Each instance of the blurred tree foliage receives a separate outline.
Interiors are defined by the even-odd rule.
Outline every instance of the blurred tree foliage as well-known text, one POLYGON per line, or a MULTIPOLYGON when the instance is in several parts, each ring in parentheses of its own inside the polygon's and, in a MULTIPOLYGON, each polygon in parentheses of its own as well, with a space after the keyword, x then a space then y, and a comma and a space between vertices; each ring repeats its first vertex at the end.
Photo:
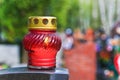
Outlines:
POLYGON ((5 40, 9 41, 10 42, 17 41, 21 41, 24 35, 26 34, 27 30, 27 21, 29 16, 56 16, 58 20, 57 19, 58 25, 58 29, 59 31, 63 31, 65 28, 69 27, 73 28, 79 26, 79 17, 80 19, 79 12, 80 12, 79 5, 79 0, 33 0, 35 1, 31 0, 0 0, 0 33, 1 37, 3 36, 5 40))

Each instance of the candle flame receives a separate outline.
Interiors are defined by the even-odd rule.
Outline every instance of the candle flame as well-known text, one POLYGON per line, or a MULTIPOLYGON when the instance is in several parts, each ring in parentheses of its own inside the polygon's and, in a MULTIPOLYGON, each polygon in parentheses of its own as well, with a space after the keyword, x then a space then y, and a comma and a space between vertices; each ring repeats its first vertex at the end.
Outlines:
POLYGON ((47 36, 44 41, 44 42, 47 46, 49 42, 49 38, 47 36))

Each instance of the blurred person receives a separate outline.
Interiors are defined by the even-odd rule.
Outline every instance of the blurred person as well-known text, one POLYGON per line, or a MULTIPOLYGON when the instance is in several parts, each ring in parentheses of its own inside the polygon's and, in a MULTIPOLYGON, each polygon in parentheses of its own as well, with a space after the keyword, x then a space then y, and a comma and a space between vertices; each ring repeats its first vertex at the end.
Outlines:
POLYGON ((77 29, 74 30, 73 35, 73 47, 70 49, 64 49, 64 57, 65 65, 68 69, 70 75, 69 76, 69 80, 95 80, 95 74, 96 70, 95 65, 95 55, 94 57, 95 51, 93 47, 95 45, 91 44, 88 44, 85 39, 85 35, 80 31, 81 30, 77 28, 77 29), (88 73, 91 72, 91 74, 88 73))
POLYGON ((64 32, 59 34, 59 36, 60 36, 62 40, 62 44, 61 48, 58 53, 56 57, 56 63, 57 61, 56 66, 57 68, 64 67, 65 67, 64 62, 64 55, 63 54, 65 50, 68 50, 72 48, 73 46, 73 37, 72 36, 73 32, 71 28, 67 28, 67 30, 66 28, 64 32))
POLYGON ((113 45, 112 46, 112 52, 111 50, 112 54, 112 56, 111 57, 113 58, 111 58, 112 62, 112 66, 111 64, 110 69, 114 71, 114 78, 117 80, 118 77, 118 80, 119 80, 117 71, 116 70, 114 66, 114 60, 113 62, 114 58, 114 57, 116 54, 120 54, 120 22, 116 22, 118 23, 114 23, 116 24, 114 25, 112 30, 111 31, 111 35, 109 40, 109 44, 113 45))
POLYGON ((97 36, 96 41, 97 52, 98 64, 98 68, 103 68, 107 67, 107 64, 106 64, 108 61, 110 56, 108 52, 107 51, 107 36, 104 31, 105 30, 99 29, 98 32, 99 35, 97 36))
POLYGON ((87 42, 85 40, 85 36, 84 35, 79 28, 77 29, 75 29, 74 32, 73 36, 74 42, 74 46, 76 46, 80 44, 81 43, 87 42))
POLYGON ((116 77, 116 73, 113 62, 114 56, 114 48, 116 47, 114 47, 116 44, 116 42, 113 38, 115 37, 115 33, 114 35, 115 32, 112 32, 115 30, 112 30, 111 34, 112 35, 108 36, 103 29, 99 29, 97 32, 96 37, 96 41, 97 47, 96 45, 97 49, 97 66, 98 70, 99 70, 103 71, 104 75, 110 79, 110 80, 114 80, 116 77), (112 74, 107 74, 106 71, 111 73, 112 74), (113 76, 110 75, 113 74, 113 76))
MULTIPOLYGON (((81 37, 80 30, 79 29, 75 29, 75 31, 71 34, 73 35, 70 34, 69 36, 66 29, 65 33, 66 32, 67 33, 66 36, 68 38, 72 38, 73 42, 72 41, 72 46, 69 48, 67 48, 63 46, 63 50, 64 56, 65 67, 69 69, 68 70, 70 74, 69 80, 79 80, 80 79, 78 75, 76 75, 80 72, 79 69, 79 65, 75 65, 79 62, 78 61, 77 59, 79 58, 78 52, 79 54, 78 50, 80 43, 80 38, 84 37, 82 35, 81 37), (75 70, 76 73, 74 73, 75 70), (77 69, 77 73, 76 71, 77 69)), ((65 45, 68 43, 66 40, 65 44, 63 43, 64 46, 65 45)))
POLYGON ((119 22, 115 23, 115 24, 112 30, 111 31, 111 45, 113 45, 114 50, 117 51, 119 50, 120 52, 120 22, 119 22))
POLYGON ((75 29, 73 33, 72 29, 69 28, 65 30, 65 34, 66 36, 64 41, 63 42, 63 46, 62 46, 64 51, 69 51, 75 48, 80 47, 78 46, 82 43, 85 43, 84 35, 85 34, 81 33, 80 29, 75 29))
POLYGON ((73 35, 72 37, 73 33, 73 32, 71 28, 67 28, 65 31, 65 38, 62 46, 64 50, 65 49, 68 50, 72 48, 73 46, 73 35))
POLYGON ((95 35, 96 51, 97 54, 96 55, 97 60, 96 58, 97 62, 96 60, 97 64, 97 73, 102 74, 100 75, 104 75, 103 78, 105 78, 105 76, 104 69, 107 68, 107 64, 109 59, 109 54, 106 49, 107 39, 107 35, 106 35, 104 30, 100 28, 101 29, 96 30, 95 35))

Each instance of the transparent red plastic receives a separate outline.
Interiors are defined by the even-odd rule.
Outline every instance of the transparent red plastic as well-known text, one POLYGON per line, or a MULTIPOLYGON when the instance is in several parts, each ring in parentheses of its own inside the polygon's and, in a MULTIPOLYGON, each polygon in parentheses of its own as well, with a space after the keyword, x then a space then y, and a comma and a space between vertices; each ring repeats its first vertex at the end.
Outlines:
POLYGON ((59 50, 61 46, 61 39, 56 35, 56 31, 42 30, 33 30, 35 29, 31 30, 33 29, 29 30, 29 33, 25 36, 23 40, 23 44, 26 51, 27 49, 28 53, 28 68, 37 69, 54 69, 56 65, 56 55, 59 50))

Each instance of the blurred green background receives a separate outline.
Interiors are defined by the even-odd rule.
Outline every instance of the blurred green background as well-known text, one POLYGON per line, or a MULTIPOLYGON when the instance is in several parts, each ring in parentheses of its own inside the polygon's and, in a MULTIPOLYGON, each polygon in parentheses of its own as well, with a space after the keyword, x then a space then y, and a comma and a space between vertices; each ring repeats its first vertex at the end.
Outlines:
MULTIPOLYGON (((58 31, 62 32, 63 31, 68 27, 72 28, 73 29, 77 28, 84 29, 91 27, 95 29, 99 28, 100 27, 108 26, 107 29, 113 25, 110 21, 115 21, 117 20, 118 16, 118 14, 117 16, 119 6, 116 6, 118 2, 117 2, 118 0, 79 0, 33 0, 0 0, 0 41, 17 42, 21 41, 23 37, 27 32, 27 25, 28 17, 31 16, 55 16, 57 17, 58 27, 58 31), (113 6, 114 9, 112 9, 109 5, 113 6), (112 16, 112 18, 110 17, 109 19, 109 16, 112 16), (107 5, 106 3, 110 2, 107 5), (110 11, 113 10, 115 11, 110 11), (110 25, 109 22, 111 23, 110 25), (103 4, 104 2, 105 4, 103 4), (113 1, 115 2, 112 2, 113 1), (108 21, 108 24, 107 22, 108 21)), ((105 29, 106 31, 106 28, 105 29)))
POLYGON ((27 21, 29 16, 55 16, 57 17, 58 25, 58 29, 59 31, 63 31, 66 27, 73 27, 73 25, 75 26, 79 26, 79 17, 80 19, 79 12, 79 4, 78 0, 46 0, 33 0, 35 1, 29 0, 0 0, 0 30, 1 34, 4 38, 5 40, 10 41, 17 41, 21 40, 27 31, 27 21))

